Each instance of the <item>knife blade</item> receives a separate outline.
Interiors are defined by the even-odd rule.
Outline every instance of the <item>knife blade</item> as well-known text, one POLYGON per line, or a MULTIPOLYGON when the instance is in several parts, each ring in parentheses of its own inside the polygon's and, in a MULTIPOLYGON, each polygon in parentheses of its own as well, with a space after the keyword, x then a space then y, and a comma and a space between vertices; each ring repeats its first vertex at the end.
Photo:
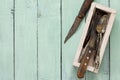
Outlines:
POLYGON ((67 40, 75 33, 78 28, 80 23, 86 14, 89 9, 91 4, 93 1, 94 0, 84 0, 84 2, 79 12, 79 13, 74 22, 67 35, 64 42, 65 44, 67 40))

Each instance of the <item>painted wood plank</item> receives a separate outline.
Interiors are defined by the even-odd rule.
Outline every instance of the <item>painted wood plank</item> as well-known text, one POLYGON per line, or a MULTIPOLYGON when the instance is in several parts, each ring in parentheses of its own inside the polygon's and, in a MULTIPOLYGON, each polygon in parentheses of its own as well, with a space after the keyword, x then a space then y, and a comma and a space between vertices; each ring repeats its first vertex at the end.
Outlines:
MULTIPOLYGON (((67 34, 73 23, 76 16, 77 16, 82 4, 84 0, 75 0, 77 1, 71 0, 62 0, 62 80, 78 80, 77 75, 77 68, 73 67, 73 61, 78 47, 82 31, 84 27, 85 23, 85 19, 82 21, 78 29, 74 35, 65 43, 67 44, 64 44, 64 40, 67 34)), ((86 78, 82 79, 83 80, 86 78)))
POLYGON ((7 1, 3 0, 5 1, 1 1, 0 6, 0 80, 13 80, 13 71, 14 73, 13 68, 13 13, 12 15, 13 11, 12 13, 13 7, 13 0, 5 0, 7 1))
MULTIPOLYGON (((77 49, 77 47, 75 47, 78 43, 77 42, 76 40, 80 41, 78 39, 76 36, 77 39, 73 40, 74 42, 75 40, 76 44, 75 46, 75 42, 74 44, 71 44, 70 45, 70 40, 68 41, 69 43, 66 44, 68 45, 64 45, 63 43, 63 53, 62 51, 63 55, 62 53, 63 57, 63 62, 62 66, 63 64, 63 70, 61 71, 65 71, 63 73, 63 80, 66 79, 75 79, 76 74, 77 70, 78 69, 73 70, 75 69, 72 69, 71 63, 74 57, 72 57, 76 54, 74 54, 72 55, 70 57, 70 53, 72 54, 73 50, 74 52, 75 53, 76 50, 74 50, 72 49, 77 49), (71 50, 70 48, 71 46, 71 50), (68 56, 69 54, 69 58, 68 56)), ((65 27, 69 24, 69 26, 71 26, 73 21, 75 20, 71 18, 70 20, 70 16, 72 16, 72 14, 74 18, 74 16, 73 13, 69 13, 72 9, 72 12, 75 12, 73 8, 75 7, 74 5, 74 7, 70 5, 69 6, 68 5, 66 6, 65 1, 63 1, 63 11, 62 9, 63 13, 63 21, 62 19, 63 25, 62 24, 63 30, 62 28, 63 32, 63 36, 64 34, 63 41, 64 41, 65 34, 67 34, 67 30, 66 33, 64 31, 68 29, 68 28, 65 27), (65 15, 67 14, 69 17, 69 18, 65 15), (68 6, 69 7, 68 9, 67 7, 68 6), (70 21, 71 19, 71 23, 70 21)), ((97 75, 94 74, 95 80, 96 78, 99 79, 106 79, 108 80, 109 76, 109 67, 108 69, 109 65, 109 43, 108 45, 105 52, 105 57, 103 61, 105 63, 101 64, 104 66, 102 66, 99 74, 97 75)), ((92 75, 93 73, 88 72, 86 75, 86 79, 88 79, 88 80, 92 78, 93 79, 92 75)), ((103 5, 108 5, 108 1, 104 1, 103 3, 101 0, 100 3, 105 4, 103 5)), ((69 2, 70 3, 73 5, 75 3, 73 2, 69 2)), ((66 3, 68 4, 68 2, 67 0, 66 3)), ((81 30, 80 34, 81 32, 82 32, 82 28, 81 30)), ((99 2, 99 1, 96 1, 98 2, 99 2)), ((80 35, 79 33, 79 37, 80 35)), ((72 40, 71 42, 72 43, 72 40)))
POLYGON ((60 17, 60 0, 38 0, 38 62, 39 60, 38 65, 38 72, 39 78, 37 79, 42 80, 60 80, 60 47, 61 49, 60 44, 60 37, 61 33, 60 35, 61 30, 60 17))
POLYGON ((110 7, 116 10, 117 12, 116 17, 113 28, 112 33, 111 31, 110 43, 111 47, 110 45, 110 55, 111 53, 110 60, 110 66, 111 64, 110 69, 110 79, 113 80, 120 80, 120 74, 119 76, 120 72, 120 63, 119 65, 120 57, 120 53, 119 55, 120 49, 119 50, 120 46, 120 42, 119 44, 120 38, 119 36, 120 32, 120 11, 119 4, 120 6, 119 2, 120 2, 119 0, 112 1, 114 0, 110 0, 110 7))
POLYGON ((37 80, 37 34, 36 36, 37 30, 37 0, 15 0, 15 80, 37 80))
MULTIPOLYGON (((109 80, 109 42, 108 42, 105 52, 102 62, 100 66, 100 69, 98 73, 97 74, 89 72, 86 73, 86 80, 92 80, 90 79, 95 80, 109 80)), ((105 1, 101 0, 95 0, 95 2, 99 3, 106 6, 109 6, 109 0, 103 0, 105 1)))

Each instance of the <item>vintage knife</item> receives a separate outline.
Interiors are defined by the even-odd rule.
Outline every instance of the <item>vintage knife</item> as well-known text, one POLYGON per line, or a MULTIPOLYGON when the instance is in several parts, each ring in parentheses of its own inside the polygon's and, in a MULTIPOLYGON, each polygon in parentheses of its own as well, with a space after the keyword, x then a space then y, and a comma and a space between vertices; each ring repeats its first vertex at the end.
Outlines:
POLYGON ((78 15, 75 20, 73 24, 66 37, 64 42, 65 44, 67 40, 75 33, 78 28, 79 25, 83 18, 86 14, 89 9, 91 4, 93 1, 94 0, 85 0, 80 10, 78 15))
MULTIPOLYGON (((99 12, 97 10, 92 17, 88 31, 85 39, 83 45, 83 49, 85 50, 87 44, 90 38, 92 30, 95 28, 99 20, 100 16, 101 15, 96 14, 99 12)), ((79 58, 79 62, 81 62, 83 57, 82 58, 82 53, 85 53, 82 51, 79 58)))
POLYGON ((97 36, 95 32, 93 31, 92 33, 89 41, 84 54, 80 65, 78 69, 78 70, 77 74, 78 78, 83 78, 87 68, 89 62, 92 56, 92 55, 96 53, 95 46, 96 48, 95 43, 97 36))
POLYGON ((81 64, 80 65, 78 69, 78 70, 77 74, 78 78, 83 78, 87 68, 89 62, 92 56, 95 55, 97 51, 96 50, 97 45, 96 47, 96 42, 97 36, 96 27, 98 24, 99 18, 102 16, 98 14, 98 11, 96 11, 95 14, 92 19, 90 26, 91 28, 89 32, 88 30, 90 38, 86 41, 84 47, 85 45, 84 49, 85 47, 85 51, 80 61, 81 64))

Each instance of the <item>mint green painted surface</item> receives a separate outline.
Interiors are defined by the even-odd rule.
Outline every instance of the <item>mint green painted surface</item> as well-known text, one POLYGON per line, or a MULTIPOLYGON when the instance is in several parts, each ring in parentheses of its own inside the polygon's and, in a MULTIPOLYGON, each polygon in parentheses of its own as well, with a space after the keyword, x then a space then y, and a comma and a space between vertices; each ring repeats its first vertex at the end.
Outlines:
POLYGON ((120 62, 119 64, 120 58, 120 53, 119 55, 120 49, 120 42, 119 44, 120 38, 120 8, 119 7, 120 3, 119 5, 120 1, 118 0, 114 1, 111 1, 110 3, 111 5, 110 6, 111 8, 115 8, 117 12, 116 19, 114 23, 114 26, 112 31, 111 34, 110 41, 111 39, 110 43, 111 47, 110 48, 110 54, 111 52, 110 60, 111 64, 110 62, 110 68, 111 73, 110 77, 111 75, 111 80, 119 80, 120 78, 120 74, 119 76, 120 72, 120 62))
POLYGON ((2 2, 1 0, 0 7, 0 80, 13 80, 13 11, 12 13, 13 7, 13 1, 11 0, 3 0, 2 2), (9 6, 6 6, 7 5, 9 6))
POLYGON ((78 47, 79 42, 85 23, 85 18, 82 22, 77 31, 70 39, 66 44, 63 43, 66 36, 77 15, 82 4, 84 0, 1 0, 0 7, 0 80, 120 80, 120 65, 119 63, 120 59, 119 55, 120 49, 119 39, 120 39, 119 35, 120 33, 119 29, 120 23, 119 25, 120 15, 119 0, 94 0, 97 2, 110 7, 117 10, 117 14, 113 28, 110 38, 110 41, 108 42, 102 64, 101 65, 99 73, 97 74, 92 73, 87 71, 86 76, 82 79, 78 79, 76 75, 77 71, 77 68, 73 67, 72 65, 75 54, 78 47))
POLYGON ((67 40, 69 41, 65 43, 67 44, 64 44, 64 40, 69 30, 73 23, 75 18, 77 15, 79 11, 79 9, 81 6, 84 0, 79 1, 79 0, 74 1, 74 0, 71 1, 67 0, 63 0, 62 3, 62 80, 76 80, 78 79, 76 74, 77 72, 77 68, 73 67, 73 61, 76 53, 76 49, 77 50, 80 38, 85 22, 85 20, 83 20, 81 25, 80 26, 80 27, 74 36, 72 36, 70 40, 67 40), (75 6, 77 7, 72 7, 75 6))
POLYGON ((60 0, 39 0, 38 3, 38 80, 60 80, 60 53, 61 55, 60 50, 60 45, 61 47, 60 40, 61 25, 60 22, 60 0))
POLYGON ((37 80, 37 64, 36 66, 37 62, 37 38, 36 40, 37 36, 36 34, 37 28, 37 14, 36 16, 37 12, 37 1, 33 0, 15 0, 15 72, 14 70, 15 74, 15 80, 37 80))

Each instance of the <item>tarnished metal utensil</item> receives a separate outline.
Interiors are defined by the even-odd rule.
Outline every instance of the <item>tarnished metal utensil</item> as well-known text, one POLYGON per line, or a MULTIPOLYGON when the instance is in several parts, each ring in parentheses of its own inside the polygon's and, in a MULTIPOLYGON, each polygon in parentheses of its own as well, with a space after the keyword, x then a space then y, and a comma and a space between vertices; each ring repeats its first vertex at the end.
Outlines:
POLYGON ((97 53, 95 57, 95 63, 94 64, 96 69, 98 69, 99 65, 100 57, 100 53, 99 55, 100 51, 100 48, 102 43, 103 35, 101 34, 105 33, 108 20, 109 16, 107 15, 103 15, 100 19, 98 25, 97 24, 96 31, 98 32, 97 41, 97 45, 98 43, 97 48, 97 53))

